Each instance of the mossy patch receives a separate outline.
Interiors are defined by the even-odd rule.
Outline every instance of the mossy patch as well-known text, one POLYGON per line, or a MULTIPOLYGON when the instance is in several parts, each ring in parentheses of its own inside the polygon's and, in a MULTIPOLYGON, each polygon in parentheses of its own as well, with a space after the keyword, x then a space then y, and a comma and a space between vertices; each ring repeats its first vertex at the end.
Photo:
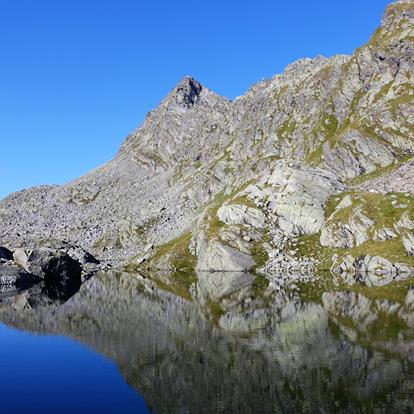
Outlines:
POLYGON ((183 272, 193 270, 195 266, 196 262, 196 258, 191 253, 189 249, 189 244, 192 236, 190 232, 187 232, 177 238, 170 241, 166 243, 156 247, 155 252, 148 262, 147 265, 151 266, 158 263, 161 258, 168 256, 171 264, 173 268, 179 271, 183 272))
POLYGON ((236 196, 236 197, 232 199, 230 204, 236 204, 243 205, 247 207, 258 209, 257 205, 255 204, 253 200, 249 198, 245 195, 236 196))
POLYGON ((370 173, 362 175, 357 176, 349 180, 348 183, 349 186, 354 187, 367 181, 375 179, 385 175, 394 171, 402 165, 408 162, 412 159, 412 155, 406 155, 401 157, 393 163, 387 166, 378 168, 374 171, 370 173))
POLYGON ((267 252, 263 247, 263 243, 267 241, 269 237, 265 232, 263 235, 262 233, 262 240, 252 242, 252 246, 250 252, 255 264, 252 269, 252 273, 257 275, 258 273, 258 269, 264 266, 268 260, 269 257, 267 252))
POLYGON ((292 136, 295 131, 297 127, 297 123, 295 121, 291 119, 286 119, 280 126, 276 131, 278 136, 282 138, 288 138, 292 137, 292 136))

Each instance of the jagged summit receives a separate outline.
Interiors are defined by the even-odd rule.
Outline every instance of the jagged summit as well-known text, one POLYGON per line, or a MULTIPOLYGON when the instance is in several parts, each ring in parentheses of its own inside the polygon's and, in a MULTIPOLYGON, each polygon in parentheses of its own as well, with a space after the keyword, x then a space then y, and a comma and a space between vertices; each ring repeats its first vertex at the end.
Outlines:
POLYGON ((190 76, 185 76, 177 85, 173 90, 173 96, 176 104, 185 108, 189 108, 195 105, 199 101, 200 97, 203 87, 197 80, 190 76))

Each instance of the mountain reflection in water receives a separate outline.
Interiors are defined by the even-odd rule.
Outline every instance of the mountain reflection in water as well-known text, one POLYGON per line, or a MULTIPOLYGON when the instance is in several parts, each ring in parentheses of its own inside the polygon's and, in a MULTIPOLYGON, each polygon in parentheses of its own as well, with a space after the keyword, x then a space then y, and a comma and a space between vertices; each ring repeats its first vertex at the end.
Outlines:
POLYGON ((39 288, 0 299, 0 321, 10 326, 32 332, 61 334, 87 345, 115 362, 126 382, 142 396, 153 413, 292 413, 372 412, 395 413, 414 412, 414 291, 407 284, 387 290, 368 290, 339 286, 298 286, 282 291, 259 287, 252 275, 240 273, 203 274, 180 296, 181 284, 171 284, 171 276, 157 283, 137 274, 109 272, 97 275, 83 284, 78 292, 65 302, 39 299, 39 288))

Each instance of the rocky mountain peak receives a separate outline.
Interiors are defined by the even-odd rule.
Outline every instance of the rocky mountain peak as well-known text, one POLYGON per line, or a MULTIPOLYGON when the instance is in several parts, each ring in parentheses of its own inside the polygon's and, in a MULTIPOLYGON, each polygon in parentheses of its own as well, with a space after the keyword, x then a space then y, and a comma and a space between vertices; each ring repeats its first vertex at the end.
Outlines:
POLYGON ((182 107, 187 109, 194 106, 199 100, 203 87, 199 82, 190 76, 185 76, 178 84, 174 89, 173 92, 174 103, 182 107))

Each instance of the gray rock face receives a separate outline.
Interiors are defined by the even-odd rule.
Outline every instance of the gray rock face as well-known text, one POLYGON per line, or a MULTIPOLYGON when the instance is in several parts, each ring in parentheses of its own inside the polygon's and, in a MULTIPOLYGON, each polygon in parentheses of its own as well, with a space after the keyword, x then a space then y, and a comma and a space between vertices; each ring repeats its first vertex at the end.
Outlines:
MULTIPOLYGON (((370 218, 366 216, 360 208, 356 208, 350 213, 347 221, 335 221, 335 213, 327 220, 321 232, 320 242, 322 246, 330 247, 349 248, 360 245, 369 239, 368 232, 374 223, 370 218)), ((340 207, 337 211, 341 210, 340 207)))
POLYGON ((326 200, 331 194, 344 188, 342 184, 335 175, 325 170, 310 167, 304 164, 281 161, 277 161, 271 174, 263 178, 246 189, 245 193, 259 205, 265 206, 269 217, 274 216, 274 220, 280 229, 290 234, 313 234, 320 230, 324 222, 324 205, 326 200))
POLYGON ((236 249, 218 242, 211 242, 206 249, 201 252, 196 268, 199 271, 209 271, 213 270, 220 271, 243 271, 251 269, 255 264, 251 256, 236 249))
MULTIPOLYGON (((391 192, 405 192, 414 194, 414 159, 408 162, 403 164, 392 171, 384 174, 377 178, 368 181, 358 186, 359 189, 368 191, 373 190, 380 192, 384 194, 391 192)), ((411 110, 411 117, 412 115, 412 108, 411 110)))
MULTIPOLYGON (((346 247, 361 245, 366 239, 370 226, 365 214, 356 211, 345 226, 325 225, 325 206, 330 195, 344 190, 346 181, 367 173, 381 173, 385 167, 392 178, 390 185, 371 180, 372 187, 410 191, 413 163, 406 160, 414 153, 414 117, 412 101, 414 86, 414 20, 411 2, 399 2, 388 6, 380 27, 368 42, 349 56, 320 57, 300 60, 288 66, 283 73, 254 85, 243 95, 231 101, 219 96, 190 77, 184 78, 126 139, 113 160, 64 186, 44 186, 13 193, 0 202, 1 246, 37 246, 52 239, 65 240, 115 264, 122 264, 134 257, 149 258, 144 246, 165 244, 188 232, 206 238, 194 251, 203 267, 223 265, 234 268, 235 257, 243 263, 237 269, 251 267, 251 242, 234 240, 228 245, 221 238, 211 240, 199 220, 213 204, 226 226, 249 227, 260 231, 265 252, 278 250, 286 256, 282 245, 265 240, 265 234, 271 238, 314 234, 322 230, 321 243, 327 246, 346 247), (250 201, 237 212, 231 204, 244 205, 232 197, 235 192, 250 201), (212 255, 209 259, 202 246, 212 255)), ((412 254, 412 232, 402 236, 408 253, 412 254)), ((377 234, 378 239, 389 237, 390 232, 377 234)))
POLYGON ((176 88, 175 95, 175 103, 180 106, 187 109, 195 105, 198 101, 200 97, 201 92, 203 88, 201 84, 192 78, 190 77, 185 77, 181 82, 176 88))
POLYGON ((266 217, 263 213, 256 209, 242 205, 233 204, 231 205, 225 205, 219 208, 217 215, 220 220, 226 224, 243 224, 252 226, 256 228, 263 228, 265 224, 266 217))

